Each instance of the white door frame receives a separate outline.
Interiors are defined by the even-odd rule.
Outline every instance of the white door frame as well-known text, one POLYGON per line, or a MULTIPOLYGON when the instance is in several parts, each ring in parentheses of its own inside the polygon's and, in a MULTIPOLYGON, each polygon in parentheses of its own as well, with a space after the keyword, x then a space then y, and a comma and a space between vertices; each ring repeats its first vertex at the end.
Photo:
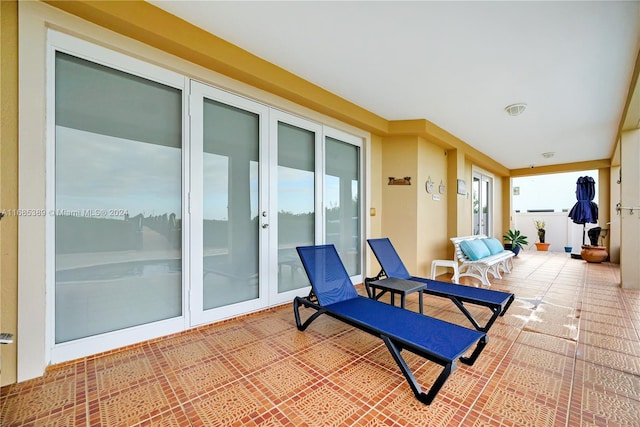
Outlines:
POLYGON ((191 151, 190 155, 191 171, 190 203, 191 225, 188 233, 190 237, 190 284, 189 301, 190 325, 195 326, 233 317, 239 314, 258 310, 269 306, 268 291, 268 254, 269 229, 260 227, 258 240, 259 253, 258 298, 203 311, 203 190, 203 144, 204 136, 203 105, 204 97, 230 106, 257 114, 259 118, 259 212, 269 212, 269 202, 268 198, 269 184, 268 168, 263 165, 269 164, 268 135, 268 126, 269 108, 264 105, 196 81, 192 81, 190 101, 191 137, 191 151))

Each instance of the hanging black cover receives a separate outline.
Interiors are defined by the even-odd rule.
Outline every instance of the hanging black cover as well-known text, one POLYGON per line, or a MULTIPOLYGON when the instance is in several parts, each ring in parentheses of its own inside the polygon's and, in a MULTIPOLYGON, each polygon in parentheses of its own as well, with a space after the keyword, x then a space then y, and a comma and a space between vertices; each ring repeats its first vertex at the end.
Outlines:
POLYGON ((598 206, 593 200, 595 196, 595 180, 591 177, 585 176, 583 177, 579 177, 576 184, 576 197, 577 201, 570 211, 568 216, 569 216, 575 224, 597 223, 598 217, 598 206))
POLYGON ((585 176, 583 177, 579 177, 576 184, 576 197, 577 201, 570 211, 568 216, 571 218, 574 223, 583 225, 583 247, 585 244, 585 223, 597 223, 598 217, 598 206, 593 200, 595 196, 595 180, 591 177, 585 176))

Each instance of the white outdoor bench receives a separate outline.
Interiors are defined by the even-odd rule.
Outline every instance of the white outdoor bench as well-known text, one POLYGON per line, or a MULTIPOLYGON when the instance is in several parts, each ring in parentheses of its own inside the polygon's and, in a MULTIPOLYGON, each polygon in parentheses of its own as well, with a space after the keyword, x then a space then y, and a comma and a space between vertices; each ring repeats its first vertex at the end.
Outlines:
MULTIPOLYGON (((482 239, 487 239, 486 235, 476 235, 472 236, 454 237, 450 239, 455 246, 454 261, 461 263, 458 275, 460 277, 472 277, 480 280, 483 285, 490 287, 489 274, 498 279, 502 279, 501 270, 509 274, 513 265, 512 259, 515 255, 512 251, 501 249, 495 245, 496 239, 491 242, 496 246, 492 254, 488 247, 486 256, 476 259, 472 259, 461 247, 461 243, 465 241, 473 242, 469 244, 463 244, 469 250, 468 246, 472 246, 477 247, 481 244, 486 246, 482 239)), ((501 243, 497 240, 497 244, 502 247, 501 243)))

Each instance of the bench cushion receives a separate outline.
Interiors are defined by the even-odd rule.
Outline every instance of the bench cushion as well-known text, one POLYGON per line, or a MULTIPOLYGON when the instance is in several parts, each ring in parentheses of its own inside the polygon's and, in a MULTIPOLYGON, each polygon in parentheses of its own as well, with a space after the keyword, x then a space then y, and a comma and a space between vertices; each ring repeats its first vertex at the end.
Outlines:
POLYGON ((504 248, 500 241, 495 238, 488 238, 480 240, 486 245, 489 250, 491 255, 494 255, 500 253, 504 251, 504 248))
POLYGON ((460 242, 460 248, 465 254, 470 259, 474 261, 490 256, 491 254, 488 247, 479 239, 473 240, 465 240, 460 242))

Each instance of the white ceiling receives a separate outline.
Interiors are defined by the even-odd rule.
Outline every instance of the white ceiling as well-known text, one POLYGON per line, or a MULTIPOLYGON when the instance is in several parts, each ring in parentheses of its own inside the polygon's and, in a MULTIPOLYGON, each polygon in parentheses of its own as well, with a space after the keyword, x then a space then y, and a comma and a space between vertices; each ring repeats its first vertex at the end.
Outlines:
POLYGON ((387 119, 428 119, 510 169, 611 158, 634 67, 640 47, 640 2, 490 2, 308 1, 268 2, 173 1, 151 3, 387 119), (525 102, 529 105, 523 116, 509 117, 504 110, 505 105, 525 102), (547 160, 541 155, 553 151, 555 156, 547 160))

